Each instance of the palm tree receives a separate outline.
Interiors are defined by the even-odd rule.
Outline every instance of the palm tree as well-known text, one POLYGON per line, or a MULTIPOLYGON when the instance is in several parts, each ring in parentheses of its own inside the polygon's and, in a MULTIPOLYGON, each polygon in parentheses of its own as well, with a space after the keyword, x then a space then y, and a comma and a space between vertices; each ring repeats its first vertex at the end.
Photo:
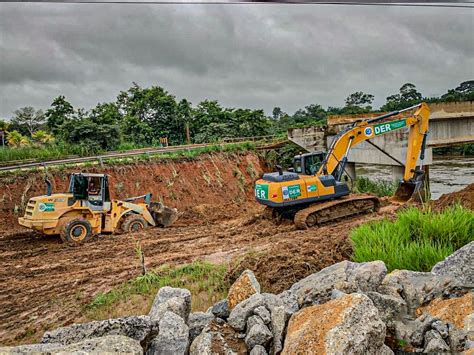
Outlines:
POLYGON ((53 143, 55 139, 54 138, 52 135, 42 130, 38 130, 32 134, 32 138, 34 142, 41 144, 49 144, 53 143))
POLYGON ((29 141, 28 138, 20 134, 18 131, 14 130, 15 131, 8 132, 7 135, 7 141, 9 146, 12 147, 20 147, 29 145, 29 141))

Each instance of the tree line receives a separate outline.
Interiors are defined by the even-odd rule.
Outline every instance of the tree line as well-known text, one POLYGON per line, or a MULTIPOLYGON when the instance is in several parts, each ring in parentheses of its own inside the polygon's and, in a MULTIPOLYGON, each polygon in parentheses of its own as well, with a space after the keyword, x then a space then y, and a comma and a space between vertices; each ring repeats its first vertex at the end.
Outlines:
MULTIPOLYGON (((6 144, 11 147, 60 144, 78 145, 92 152, 117 149, 122 146, 132 147, 158 145, 160 138, 166 137, 171 145, 190 143, 215 142, 225 137, 245 137, 284 133, 288 128, 315 125, 325 125, 327 115, 356 114, 373 112, 373 95, 359 91, 347 96, 344 107, 329 107, 325 110, 320 104, 311 104, 289 115, 276 106, 269 117, 261 110, 222 107, 216 100, 205 100, 194 106, 186 99, 179 100, 163 88, 156 86, 144 88, 134 83, 128 90, 120 92, 114 102, 100 103, 90 110, 75 108, 62 96, 56 97, 47 111, 36 110, 32 107, 24 107, 15 111, 10 121, 0 119, 0 131, 6 132, 6 144)), ((380 107, 378 111, 392 111, 402 109, 423 101, 433 102, 465 101, 474 99, 474 80, 464 82, 439 97, 425 98, 411 82, 400 86, 399 92, 386 98, 386 103, 380 107)))

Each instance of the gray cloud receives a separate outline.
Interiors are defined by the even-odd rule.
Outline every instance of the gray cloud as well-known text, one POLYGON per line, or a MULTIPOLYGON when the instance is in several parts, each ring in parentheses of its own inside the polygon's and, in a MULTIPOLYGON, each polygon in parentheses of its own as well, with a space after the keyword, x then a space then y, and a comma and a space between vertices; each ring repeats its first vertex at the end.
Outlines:
POLYGON ((387 96, 397 91, 400 85, 408 81, 415 83, 424 95, 439 95, 463 81, 474 78, 474 11, 465 9, 290 5, 143 5, 4 4, 0 5, 0 116, 9 117, 16 108, 29 105, 45 109, 57 95, 63 94, 77 107, 89 108, 100 102, 114 100, 120 90, 126 90, 134 81, 142 85, 161 85, 179 98, 186 97, 196 104, 206 98, 217 99, 225 106, 263 108, 268 112, 276 105, 289 112, 311 103, 335 106, 342 105, 345 97, 352 92, 362 90, 376 95, 376 106, 383 104, 387 96))

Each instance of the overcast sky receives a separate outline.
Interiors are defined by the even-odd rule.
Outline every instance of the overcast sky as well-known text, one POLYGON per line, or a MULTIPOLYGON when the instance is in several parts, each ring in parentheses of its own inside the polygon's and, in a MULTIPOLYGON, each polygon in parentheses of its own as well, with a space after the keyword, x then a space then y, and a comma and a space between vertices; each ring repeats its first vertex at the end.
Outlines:
POLYGON ((227 107, 264 108, 268 114, 277 105, 290 114, 300 107, 313 103, 342 107, 346 95, 359 90, 374 94, 376 107, 384 103, 386 96, 397 92, 402 83, 413 82, 425 96, 439 95, 463 81, 474 78, 474 9, 413 8, 319 5, 142 5, 2 4, 0 9, 0 117, 10 117, 15 109, 25 106, 47 109, 55 96, 64 95, 76 107, 92 108, 97 102, 114 101, 120 90, 125 90, 135 82, 142 86, 160 85, 179 99, 188 98, 194 104, 205 99, 216 99, 227 107))

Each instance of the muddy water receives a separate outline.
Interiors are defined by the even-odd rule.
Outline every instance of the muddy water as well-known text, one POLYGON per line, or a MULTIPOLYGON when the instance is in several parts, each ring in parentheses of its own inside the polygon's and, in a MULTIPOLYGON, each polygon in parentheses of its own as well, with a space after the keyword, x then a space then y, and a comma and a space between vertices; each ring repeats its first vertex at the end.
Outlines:
MULTIPOLYGON (((443 194, 458 191, 470 184, 474 183, 474 157, 446 157, 433 157, 433 163, 430 167, 430 182, 432 199, 437 199, 443 194)), ((364 176, 376 180, 380 180, 391 181, 392 178, 390 166, 375 165, 373 166, 358 166, 356 172, 358 176, 364 176)))

